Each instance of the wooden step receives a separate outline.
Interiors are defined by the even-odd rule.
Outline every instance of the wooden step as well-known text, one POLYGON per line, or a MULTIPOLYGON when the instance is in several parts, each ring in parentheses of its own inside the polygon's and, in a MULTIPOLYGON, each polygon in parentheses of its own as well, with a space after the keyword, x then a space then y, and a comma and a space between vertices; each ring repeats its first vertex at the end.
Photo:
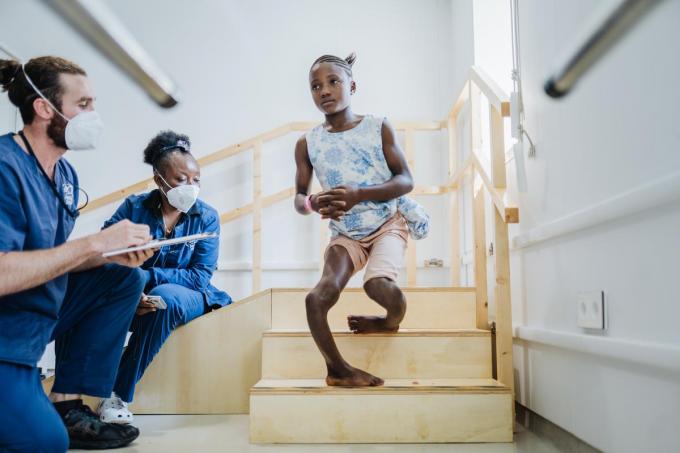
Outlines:
MULTIPOLYGON (((400 327, 406 329, 475 329, 476 323, 475 288, 402 288, 407 300, 407 313, 400 327)), ((310 289, 273 289, 272 294, 272 329, 283 329, 308 330, 306 316, 305 299, 310 289)), ((385 310, 369 298, 361 288, 350 288, 343 291, 337 304, 329 312, 328 317, 331 330, 348 330, 347 316, 351 314, 384 315, 385 310)))
MULTIPOLYGON (((344 358, 351 364, 383 378, 488 378, 492 377, 491 336, 489 331, 473 329, 467 330, 416 330, 402 329, 398 333, 386 334, 355 334, 347 331, 334 333, 336 343, 344 358)), ((262 379, 301 379, 326 378, 326 369, 324 361, 309 332, 296 330, 276 330, 264 332, 262 356, 262 379)))
POLYGON ((328 387, 323 380, 262 380, 250 390, 250 438, 253 443, 428 443, 451 442, 512 442, 512 391, 491 379, 438 379, 422 380, 386 380, 385 386, 366 388, 346 388, 328 387))

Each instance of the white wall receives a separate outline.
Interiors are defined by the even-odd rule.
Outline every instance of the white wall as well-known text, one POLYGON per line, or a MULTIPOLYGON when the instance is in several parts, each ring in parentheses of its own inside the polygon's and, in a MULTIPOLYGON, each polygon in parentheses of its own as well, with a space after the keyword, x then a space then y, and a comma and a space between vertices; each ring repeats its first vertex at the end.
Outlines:
POLYGON ((457 97, 464 84, 468 77, 468 68, 474 64, 475 40, 473 25, 473 0, 451 0, 451 32, 452 48, 450 56, 443 60, 450 59, 453 63, 454 71, 452 75, 452 85, 455 89, 451 97, 457 97))
POLYGON ((474 32, 474 64, 480 67, 507 93, 512 92, 512 81, 511 77, 512 63, 512 51, 510 9, 510 0, 484 0, 474 2, 473 14, 474 32))
MULTIPOLYGON (((98 96, 97 106, 106 124, 106 138, 97 152, 66 155, 77 166, 83 188, 94 198, 149 176, 151 170, 141 163, 141 151, 150 138, 161 129, 171 128, 191 135, 195 155, 203 155, 293 120, 323 120, 314 107, 307 86, 308 69, 314 59, 325 52, 343 55, 356 50, 358 57, 354 73, 359 88, 352 105, 357 113, 384 114, 394 121, 443 119, 458 89, 451 82, 467 69, 454 68, 451 56, 454 46, 451 30, 452 4, 447 0, 408 1, 395 0, 331 2, 304 0, 283 3, 272 0, 241 1, 161 1, 110 0, 106 2, 145 48, 182 88, 182 103, 172 110, 161 109, 40 2, 0 0, 2 40, 24 58, 47 54, 61 55, 78 62, 88 71, 98 96)), ((263 285, 311 286, 318 272, 303 269, 319 261, 319 229, 314 220, 295 215, 289 200, 265 211, 264 264, 276 267, 277 263, 302 270, 265 271, 263 285), (270 228, 276 218, 277 229, 270 228)), ((243 155, 223 164, 203 169, 203 197, 222 212, 250 202, 250 155, 243 155)), ((294 172, 292 154, 296 133, 265 146, 265 195, 292 185, 294 172)), ((433 184, 444 180, 436 161, 446 148, 446 139, 440 133, 422 133, 417 136, 416 184, 433 184)), ((228 269, 246 267, 250 260, 249 216, 223 228, 221 263, 228 269)), ((445 241, 445 202, 422 198, 436 222, 433 237, 419 247, 419 259, 442 258, 441 243, 445 241)), ((216 276, 216 281, 238 298, 250 294, 250 272, 228 271, 216 276)), ((115 205, 80 219, 75 235, 96 230, 115 205)), ((0 96, 0 124, 3 130, 15 130, 15 112, 5 96, 0 96)), ((423 283, 443 284, 447 274, 442 270, 420 271, 423 283)))
MULTIPOLYGON (((522 233, 680 170, 680 140, 676 111, 680 101, 677 75, 680 70, 680 2, 662 2, 637 28, 579 83, 571 95, 557 102, 543 95, 542 85, 560 57, 572 48, 582 29, 599 15, 599 7, 612 8, 617 2, 522 0, 520 6, 521 55, 527 128, 537 144, 537 157, 527 161, 529 193, 525 196, 513 194, 520 202, 522 233)), ((623 346, 625 341, 648 344, 653 351, 674 350, 666 361, 677 360, 680 340, 678 295, 680 291, 680 235, 680 202, 672 203, 512 252, 514 324, 551 334, 576 334, 586 338, 585 347, 595 343, 590 338, 610 340, 607 348, 623 346), (588 290, 605 290, 608 307, 608 331, 595 335, 576 327, 576 293, 588 290)), ((657 367, 566 350, 558 343, 550 347, 534 341, 516 341, 515 354, 519 401, 596 447, 609 452, 680 451, 680 376, 662 362, 657 367)))

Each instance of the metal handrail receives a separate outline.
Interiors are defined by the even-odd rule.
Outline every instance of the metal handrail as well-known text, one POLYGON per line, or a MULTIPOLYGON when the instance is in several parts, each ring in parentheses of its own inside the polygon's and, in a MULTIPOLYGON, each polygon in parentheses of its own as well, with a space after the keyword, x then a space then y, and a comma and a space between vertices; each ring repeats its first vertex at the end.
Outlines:
POLYGON ((544 86, 545 93, 554 98, 560 98, 568 93, 582 76, 586 72, 598 62, 605 53, 654 6, 661 0, 624 0, 605 20, 576 51, 566 63, 548 79, 544 86))
POLYGON ((80 0, 43 0, 43 2, 52 8, 68 22, 89 41, 116 64, 139 85, 143 88, 158 105, 167 108, 172 107, 178 103, 178 90, 176 84, 158 66, 111 11, 101 2, 84 2, 80 0))

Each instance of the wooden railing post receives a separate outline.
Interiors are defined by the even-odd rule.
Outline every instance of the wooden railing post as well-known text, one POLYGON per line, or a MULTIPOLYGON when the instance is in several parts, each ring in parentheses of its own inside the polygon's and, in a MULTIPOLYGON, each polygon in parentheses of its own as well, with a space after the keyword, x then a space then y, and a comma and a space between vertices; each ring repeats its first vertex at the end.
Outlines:
POLYGON ((259 291, 261 287, 262 271, 262 234, 262 167, 261 163, 262 159, 262 141, 257 141, 254 146, 253 153, 253 197, 252 246, 252 290, 254 293, 259 291))
POLYGON ((483 187, 473 197, 474 252, 475 274, 476 302, 476 324, 478 329, 489 329, 488 314, 487 272, 487 265, 485 207, 485 200, 483 187))
MULTIPOLYGON (((496 310, 496 352, 497 374, 498 380, 504 385, 509 387, 514 391, 514 380, 512 350, 513 346, 512 329, 510 278, 509 244, 508 229, 504 213, 500 213, 498 209, 494 209, 494 249, 495 275, 494 298, 496 310)), ((494 188, 502 190, 506 188, 505 157, 503 125, 502 115, 494 106, 490 105, 490 128, 492 177, 494 188)))
MULTIPOLYGON (((455 190, 452 190, 449 195, 451 222, 451 241, 450 245, 451 249, 450 264, 451 286, 460 286, 460 236, 459 205, 458 201, 459 195, 459 184, 456 182, 455 190)), ((449 117, 447 122, 448 136, 448 176, 450 181, 452 180, 458 167, 458 158, 456 114, 452 112, 449 117)))
MULTIPOLYGON (((407 286, 415 286, 417 283, 417 253, 415 241, 410 237, 408 238, 407 253, 407 286)), ((414 133, 412 128, 405 128, 405 153, 409 167, 412 173, 414 172, 415 159, 414 140, 414 133)))

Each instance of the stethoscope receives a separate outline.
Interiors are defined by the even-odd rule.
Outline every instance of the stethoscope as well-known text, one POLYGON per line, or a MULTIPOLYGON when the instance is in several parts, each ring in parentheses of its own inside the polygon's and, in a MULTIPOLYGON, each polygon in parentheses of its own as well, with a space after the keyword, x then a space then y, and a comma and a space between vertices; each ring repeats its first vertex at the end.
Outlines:
MULTIPOLYGON (((29 153, 35 160, 38 167, 48 182, 54 194, 59 201, 61 205, 65 210, 74 220, 78 217, 80 213, 79 211, 86 207, 89 202, 89 196, 85 190, 79 187, 73 187, 85 194, 86 200, 84 205, 80 208, 78 208, 74 211, 64 200, 55 183, 48 175, 37 158, 31 145, 25 135, 23 131, 19 131, 18 133, 26 147, 29 153)), ((67 179, 69 183, 73 184, 67 179)))

